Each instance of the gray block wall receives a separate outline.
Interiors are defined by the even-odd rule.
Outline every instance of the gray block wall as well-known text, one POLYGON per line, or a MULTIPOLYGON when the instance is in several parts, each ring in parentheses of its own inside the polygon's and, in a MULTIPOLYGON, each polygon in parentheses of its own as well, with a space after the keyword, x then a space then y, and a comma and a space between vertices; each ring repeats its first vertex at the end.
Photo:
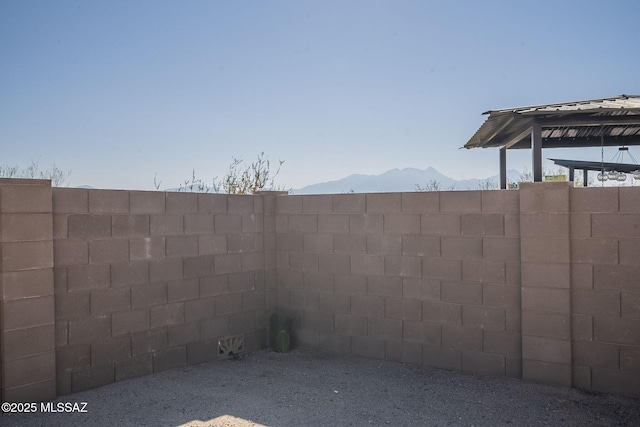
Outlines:
POLYGON ((267 191, 253 196, 51 188, 48 180, 0 180, 0 378, 2 400, 38 401, 180 366, 217 359, 218 339, 242 333, 247 352, 268 345, 268 318, 274 311, 293 320, 295 344, 324 350, 441 368, 636 396, 640 396, 640 191, 636 188, 574 188, 568 183, 526 183, 520 190, 319 195, 297 196, 267 191))

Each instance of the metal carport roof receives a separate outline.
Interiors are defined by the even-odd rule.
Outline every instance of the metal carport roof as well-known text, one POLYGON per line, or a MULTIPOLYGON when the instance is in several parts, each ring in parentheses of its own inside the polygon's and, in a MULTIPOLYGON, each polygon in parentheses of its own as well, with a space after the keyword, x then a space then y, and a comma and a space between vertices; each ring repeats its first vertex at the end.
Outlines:
POLYGON ((500 147, 501 188, 506 188, 506 149, 533 149, 533 167, 534 181, 542 181, 542 148, 553 148, 640 145, 640 95, 621 95, 616 97, 493 110, 484 112, 490 116, 464 146, 464 148, 483 148, 500 147))

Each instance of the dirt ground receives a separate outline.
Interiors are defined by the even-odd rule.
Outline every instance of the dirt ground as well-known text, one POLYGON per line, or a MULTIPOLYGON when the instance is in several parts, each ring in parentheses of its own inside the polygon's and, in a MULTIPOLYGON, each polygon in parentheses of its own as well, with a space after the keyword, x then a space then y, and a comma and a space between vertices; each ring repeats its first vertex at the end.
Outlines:
POLYGON ((618 426, 640 425, 640 399, 592 393, 527 383, 513 379, 485 377, 417 367, 409 365, 305 350, 297 350, 284 354, 264 350, 243 355, 240 360, 222 360, 163 372, 158 374, 116 383, 96 389, 61 397, 54 402, 86 404, 87 413, 56 413, 4 414, 0 416, 1 426, 282 426, 618 426))

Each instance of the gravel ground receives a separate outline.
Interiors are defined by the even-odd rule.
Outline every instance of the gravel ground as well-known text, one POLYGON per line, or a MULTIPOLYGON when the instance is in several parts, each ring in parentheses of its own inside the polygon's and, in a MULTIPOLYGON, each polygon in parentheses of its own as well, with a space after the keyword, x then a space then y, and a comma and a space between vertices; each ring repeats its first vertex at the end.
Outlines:
POLYGON ((259 426, 580 426, 640 426, 640 399, 592 393, 527 383, 513 379, 485 377, 417 367, 404 364, 304 350, 297 350, 284 354, 263 350, 241 356, 240 360, 222 360, 164 372, 62 397, 54 402, 86 403, 87 413, 60 413, 4 414, 0 416, 0 425, 7 426, 259 426))

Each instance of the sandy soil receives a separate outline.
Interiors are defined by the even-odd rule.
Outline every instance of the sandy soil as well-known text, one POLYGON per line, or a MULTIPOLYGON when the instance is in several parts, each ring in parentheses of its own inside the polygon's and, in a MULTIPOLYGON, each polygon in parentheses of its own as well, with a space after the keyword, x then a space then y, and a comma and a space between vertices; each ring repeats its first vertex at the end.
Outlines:
POLYGON ((284 354, 265 350, 243 355, 241 360, 221 360, 112 384, 101 388, 62 397, 54 402, 86 403, 87 413, 59 413, 5 414, 0 417, 1 426, 287 426, 623 426, 640 425, 640 399, 592 393, 527 383, 513 379, 484 377, 348 356, 339 356, 313 351, 297 350, 284 354))

